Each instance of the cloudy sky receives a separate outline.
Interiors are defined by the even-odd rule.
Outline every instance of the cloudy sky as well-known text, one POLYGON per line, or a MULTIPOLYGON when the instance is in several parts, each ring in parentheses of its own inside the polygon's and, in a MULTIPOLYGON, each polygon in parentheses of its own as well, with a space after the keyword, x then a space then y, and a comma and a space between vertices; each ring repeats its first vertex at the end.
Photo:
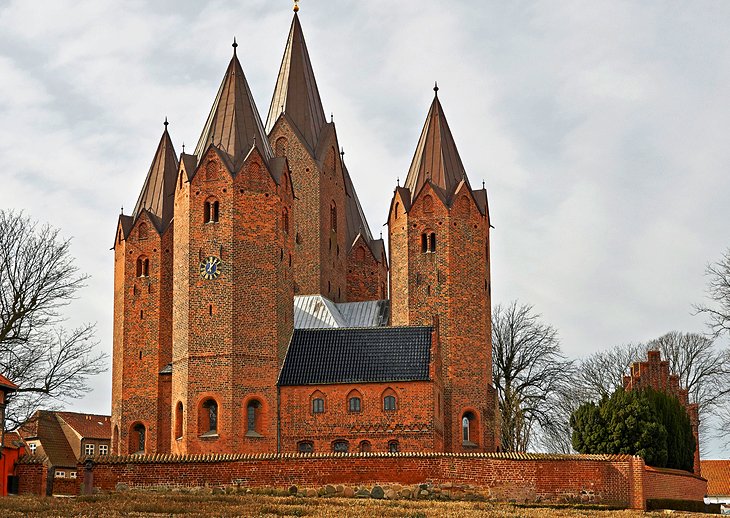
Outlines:
MULTIPOLYGON (((705 299, 704 267, 730 245, 730 147, 726 131, 730 117, 730 2, 553 1, 549 2, 340 0, 302 0, 300 15, 325 110, 333 114, 346 160, 374 234, 380 232, 397 178, 404 179, 433 94, 434 80, 472 185, 487 184, 492 219, 493 301, 528 301, 559 331, 564 352, 573 357, 625 342, 648 340, 671 330, 704 331, 703 318, 692 315, 692 305, 705 299)), ((71 238, 78 267, 93 277, 68 312, 72 322, 97 321, 100 347, 111 353, 113 238, 120 207, 131 213, 167 117, 176 151, 196 143, 231 54, 231 40, 237 36, 238 52, 260 112, 267 112, 292 15, 289 0, 186 1, 0 1, 0 207, 22 209, 36 219, 53 223, 71 238)), ((110 373, 94 380, 95 391, 71 409, 81 411, 110 411, 110 373)), ((710 454, 729 454, 715 447, 710 454)))

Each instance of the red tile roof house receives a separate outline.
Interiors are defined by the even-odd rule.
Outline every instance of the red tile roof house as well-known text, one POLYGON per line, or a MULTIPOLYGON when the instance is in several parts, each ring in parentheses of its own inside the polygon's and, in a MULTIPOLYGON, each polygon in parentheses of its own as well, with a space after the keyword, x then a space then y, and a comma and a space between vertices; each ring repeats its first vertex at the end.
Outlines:
POLYGON ((730 514, 730 460, 701 460, 702 476, 708 480, 707 495, 705 498, 705 503, 719 503, 724 514, 730 514))
POLYGON ((75 491, 78 462, 87 455, 105 454, 109 453, 111 439, 110 416, 39 410, 28 423, 19 430, 30 454, 45 458, 44 462, 48 467, 48 475, 47 494, 62 494, 75 491))

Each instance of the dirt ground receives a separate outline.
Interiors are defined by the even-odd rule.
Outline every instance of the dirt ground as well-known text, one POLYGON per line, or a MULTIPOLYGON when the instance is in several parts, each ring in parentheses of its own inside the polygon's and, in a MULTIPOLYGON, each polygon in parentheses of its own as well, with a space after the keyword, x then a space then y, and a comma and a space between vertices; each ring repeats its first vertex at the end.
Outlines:
MULTIPOLYGON (((242 516, 249 517, 288 517, 373 518, 388 517, 411 518, 452 517, 456 518, 479 517, 602 517, 667 516, 663 513, 650 513, 582 508, 526 508, 505 504, 458 501, 454 502, 401 500, 391 501, 367 499, 325 498, 306 498, 254 495, 210 495, 175 493, 147 493, 128 492, 115 494, 73 498, 49 498, 18 496, 0 499, 0 516, 9 518, 22 517, 166 517, 172 516, 201 517, 213 516, 222 517, 242 516)), ((676 512, 672 516, 711 516, 676 512)))

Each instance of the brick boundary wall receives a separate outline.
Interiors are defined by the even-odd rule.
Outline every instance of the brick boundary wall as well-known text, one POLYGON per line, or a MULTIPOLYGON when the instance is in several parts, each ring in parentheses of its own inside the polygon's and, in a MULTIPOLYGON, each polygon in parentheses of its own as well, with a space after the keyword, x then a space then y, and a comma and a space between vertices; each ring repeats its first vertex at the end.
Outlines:
MULTIPOLYGON (((105 456, 88 457, 78 466, 77 493, 90 493, 95 490, 115 491, 118 483, 132 489, 231 486, 287 488, 292 485, 315 488, 330 484, 367 485, 382 484, 440 484, 469 485, 482 490, 490 498, 501 501, 513 500, 522 503, 590 503, 645 510, 647 499, 667 498, 699 501, 706 495, 707 480, 687 472, 646 467, 641 458, 627 455, 568 455, 528 454, 358 453, 354 454, 310 454, 105 456)), ((21 461, 17 466, 22 493, 45 494, 43 474, 47 471, 42 464, 25 464, 21 461)))
POLYGON ((16 465, 15 472, 19 479, 18 495, 31 494, 39 496, 46 496, 48 470, 47 466, 41 462, 21 462, 16 465))
POLYGON ((701 500, 707 492, 707 480, 691 473, 679 470, 658 468, 647 466, 644 472, 644 491, 645 499, 701 500))

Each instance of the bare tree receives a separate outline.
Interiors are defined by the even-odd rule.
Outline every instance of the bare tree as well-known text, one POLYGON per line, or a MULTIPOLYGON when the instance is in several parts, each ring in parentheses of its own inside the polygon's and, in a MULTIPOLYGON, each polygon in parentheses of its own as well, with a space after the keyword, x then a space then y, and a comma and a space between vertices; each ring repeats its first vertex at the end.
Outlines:
POLYGON ((726 250, 721 259, 714 263, 709 264, 706 269, 706 274, 709 279, 707 289, 708 297, 714 302, 710 305, 704 304, 694 305, 698 313, 704 314, 707 318, 707 323, 714 337, 716 338, 725 333, 730 333, 730 249, 726 250))
POLYGON ((580 361, 575 380, 576 392, 580 394, 584 401, 598 401, 605 396, 609 396, 617 389, 623 386, 623 377, 628 374, 630 366, 633 362, 640 361, 645 357, 646 345, 639 343, 629 343, 593 353, 580 361))
POLYGON ((10 429, 23 423, 41 406, 53 407, 61 402, 81 397, 88 389, 87 378, 105 371, 107 354, 94 352, 96 345, 94 324, 84 324, 74 329, 65 329, 62 309, 73 300, 77 291, 84 286, 87 276, 80 274, 69 251, 70 241, 61 238, 58 230, 48 225, 39 225, 22 213, 0 210, 0 372, 19 386, 18 392, 10 395, 6 412, 7 425, 10 429))
POLYGON ((514 301, 504 306, 499 305, 494 308, 492 317, 493 369, 494 382, 497 388, 501 418, 501 444, 504 451, 524 451, 540 443, 539 438, 559 433, 555 428, 559 426, 558 411, 555 404, 557 397, 569 384, 573 364, 562 355, 556 329, 541 321, 541 316, 534 311, 533 307, 514 301))

